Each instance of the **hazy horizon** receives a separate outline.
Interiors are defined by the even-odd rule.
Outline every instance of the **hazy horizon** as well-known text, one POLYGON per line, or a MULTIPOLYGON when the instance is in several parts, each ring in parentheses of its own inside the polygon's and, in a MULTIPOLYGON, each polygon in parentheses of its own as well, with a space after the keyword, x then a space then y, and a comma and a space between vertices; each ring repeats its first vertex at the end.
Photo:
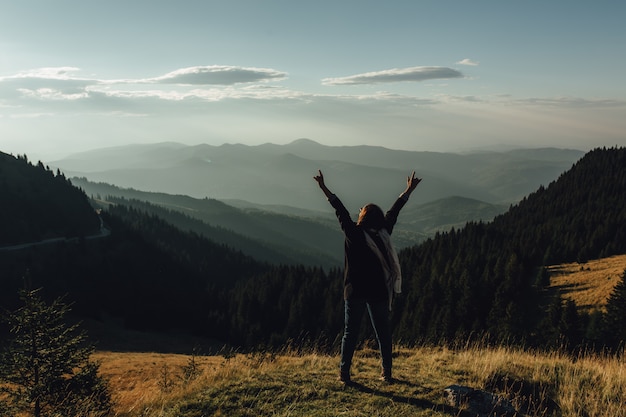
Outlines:
MULTIPOLYGON (((262 143, 248 144, 241 142, 226 142, 219 144, 214 144, 203 142, 189 144, 178 141, 167 141, 143 143, 130 143, 100 146, 88 149, 74 151, 70 150, 63 153, 59 153, 59 157, 55 159, 49 159, 44 162, 59 162, 76 155, 87 154, 93 152, 113 150, 126 148, 131 149, 137 146, 150 149, 152 145, 179 145, 182 147, 200 147, 204 145, 219 148, 223 146, 234 145, 240 145, 253 148, 266 145, 285 146, 288 152, 288 146, 303 141, 307 141, 325 147, 356 147, 368 146, 386 149, 394 151, 421 152, 462 155, 487 152, 502 153, 519 150, 559 149, 565 151, 569 150, 574 151, 586 152, 586 150, 569 147, 558 147, 544 146, 528 147, 512 144, 505 144, 470 148, 462 150, 438 151, 425 150, 403 149, 395 148, 382 144, 378 145, 374 144, 369 145, 365 144, 352 144, 348 145, 340 144, 326 144, 307 138, 298 138, 291 141, 287 141, 281 144, 273 142, 266 142, 262 143)), ((26 155, 33 160, 29 154, 26 155)), ((23 154, 22 151, 17 154, 23 154)))
POLYGON ((8 153, 15 156, 25 154, 31 162, 41 161, 46 164, 59 162, 80 154, 88 154, 92 152, 104 151, 116 149, 122 149, 126 147, 158 145, 169 144, 175 144, 188 147, 193 147, 205 145, 217 147, 232 145, 241 145, 250 147, 254 147, 266 145, 287 146, 300 140, 309 140, 323 146, 334 147, 355 147, 367 146, 378 147, 394 151, 421 152, 464 155, 471 154, 488 153, 492 152, 497 153, 505 153, 510 151, 523 150, 556 149, 567 151, 575 151, 586 152, 592 148, 586 150, 569 147, 539 146, 531 147, 517 146, 513 144, 508 144, 488 146, 479 146, 471 148, 446 151, 436 151, 425 149, 421 150, 409 149, 401 149, 388 146, 373 144, 325 144, 306 138, 298 138, 291 141, 287 141, 282 144, 271 142, 248 144, 241 142, 228 142, 211 144, 204 142, 190 144, 174 141, 159 141, 143 143, 128 143, 109 145, 105 144, 89 148, 72 150, 68 149, 61 151, 54 150, 42 153, 36 150, 31 153, 19 150, 15 151, 11 151, 0 148, 0 152, 8 153), (47 156, 42 159, 42 155, 47 156))
POLYGON ((622 81, 626 68, 624 19, 626 3, 572 1, 507 3, 491 0, 478 2, 398 1, 387 3, 364 1, 297 3, 275 0, 263 2, 249 0, 187 1, 183 3, 112 0, 106 3, 34 0, 23 2, 4 2, 0 25, 0 150, 44 161, 55 160, 77 152, 113 146, 173 141, 188 144, 286 144, 303 137, 327 145, 372 145, 411 151, 462 152, 477 150, 551 147, 586 151, 598 147, 626 146, 626 86, 622 81))

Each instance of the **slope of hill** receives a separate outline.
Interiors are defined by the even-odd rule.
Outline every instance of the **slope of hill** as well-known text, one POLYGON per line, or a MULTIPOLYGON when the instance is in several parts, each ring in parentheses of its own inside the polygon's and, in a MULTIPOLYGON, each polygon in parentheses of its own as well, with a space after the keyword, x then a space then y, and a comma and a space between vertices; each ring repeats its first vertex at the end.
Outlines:
POLYGON ((8 308, 17 302, 17 290, 25 285, 35 288, 43 287, 46 300, 63 296, 74 306, 73 311, 78 317, 93 319, 127 329, 162 332, 174 330, 225 340, 228 334, 222 317, 228 306, 227 293, 240 281, 254 278, 268 270, 268 266, 234 250, 208 240, 197 234, 183 231, 155 216, 124 206, 113 206, 102 212, 102 217, 112 233, 104 239, 66 242, 8 252, 0 251, 0 307, 8 308))
POLYGON ((607 258, 590 260, 582 264, 578 262, 549 266, 550 284, 548 288, 556 291, 564 298, 573 301, 580 310, 586 313, 591 313, 595 310, 605 311, 607 302, 613 290, 626 270, 626 255, 617 255, 607 258))
MULTIPOLYGON (((0 308, 9 308, 17 301, 17 289, 23 286, 44 287, 46 296, 51 298, 64 295, 75 304, 76 314, 83 317, 100 318, 109 317, 123 327, 162 330, 173 328, 204 332, 217 332, 219 319, 215 317, 223 303, 223 294, 240 280, 250 278, 267 270, 267 265, 188 231, 181 230, 156 217, 124 206, 102 211, 102 218, 111 231, 110 235, 98 240, 83 239, 57 240, 47 245, 25 246, 19 249, 0 252, 0 308)), ((3 192, 0 207, 0 235, 7 243, 30 242, 50 236, 84 236, 100 230, 101 221, 83 191, 72 185, 60 172, 56 176, 42 165, 33 166, 26 159, 0 154, 0 188, 3 192)))
MULTIPOLYGON (((545 265, 601 258, 626 253, 626 149, 594 149, 547 187, 542 187, 489 223, 471 223, 457 231, 445 233, 403 252, 403 268, 413 274, 405 281, 409 293, 400 299, 398 336, 405 339, 417 334, 433 341, 461 339, 477 332, 486 332, 497 340, 524 340, 528 343, 550 344, 569 339, 574 344, 583 343, 589 321, 572 317, 570 322, 556 320, 547 324, 545 314, 547 306, 543 306, 536 286, 538 271, 545 265)), ((588 343, 604 343, 600 339, 588 343)))
POLYGON ((82 188, 92 197, 118 204, 133 206, 166 219, 183 230, 192 230, 218 243, 227 245, 257 259, 278 264, 300 264, 322 266, 336 266, 342 263, 342 239, 340 231, 334 224, 326 226, 318 221, 294 215, 282 215, 272 212, 250 209, 242 210, 213 199, 197 199, 188 196, 146 192, 132 189, 126 189, 103 183, 93 183, 83 178, 74 178, 73 182, 82 188), (186 216, 176 216, 175 212, 181 213, 186 216))
POLYGON ((192 231, 216 243, 225 245, 234 250, 239 251, 260 261, 276 264, 335 267, 341 264, 341 254, 339 244, 341 240, 338 231, 327 228, 319 223, 289 216, 282 216, 264 212, 256 213, 239 212, 232 208, 224 211, 223 215, 211 215, 201 209, 191 210, 187 207, 179 206, 173 209, 168 209, 158 205, 134 199, 129 200, 117 197, 107 197, 107 201, 102 203, 106 205, 114 204, 132 207, 163 219, 179 229, 192 231))
POLYGON ((463 227, 468 222, 474 222, 481 221, 488 222, 498 215, 506 212, 508 206, 504 205, 492 204, 477 200, 455 196, 450 197, 415 206, 409 207, 403 210, 399 225, 400 228, 411 228, 428 236, 432 236, 437 232, 444 232, 449 230, 454 227, 458 229, 463 227))
POLYGON ((0 206, 0 246, 6 246, 34 242, 50 238, 86 236, 98 232, 100 228, 100 222, 84 193, 72 185, 58 170, 56 175, 40 162, 36 165, 31 164, 26 157, 16 157, 0 152, 0 195, 2 199, 0 206))
POLYGON ((256 146, 234 145, 212 146, 208 145, 186 146, 174 143, 168 143, 110 148, 81 153, 50 163, 70 176, 83 176, 94 182, 105 182, 127 188, 187 195, 198 198, 239 199, 259 204, 278 204, 313 209, 325 209, 325 204, 311 178, 320 168, 324 171, 332 188, 342 199, 347 207, 361 207, 365 202, 372 201, 383 206, 389 204, 403 190, 405 177, 414 169, 425 179, 413 203, 423 203, 455 195, 495 203, 509 203, 519 201, 522 197, 553 180, 584 153, 579 151, 549 149, 499 153, 487 152, 463 155, 447 153, 401 151, 369 146, 326 146, 307 140, 299 140, 286 145, 267 144, 256 146))

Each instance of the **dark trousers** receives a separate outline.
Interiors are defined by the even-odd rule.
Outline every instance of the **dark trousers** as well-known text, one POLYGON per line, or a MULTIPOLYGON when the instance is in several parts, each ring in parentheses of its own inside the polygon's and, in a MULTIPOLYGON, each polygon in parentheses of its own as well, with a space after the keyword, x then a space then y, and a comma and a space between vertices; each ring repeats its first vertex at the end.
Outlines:
POLYGON ((370 303, 362 299, 345 300, 344 306, 345 310, 344 322, 345 324, 341 348, 341 354, 340 371, 342 375, 350 375, 350 370, 355 349, 357 344, 361 322, 367 308, 376 336, 379 346, 381 357, 383 371, 391 376, 392 360, 392 348, 391 331, 389 321, 389 316, 388 301, 370 303))

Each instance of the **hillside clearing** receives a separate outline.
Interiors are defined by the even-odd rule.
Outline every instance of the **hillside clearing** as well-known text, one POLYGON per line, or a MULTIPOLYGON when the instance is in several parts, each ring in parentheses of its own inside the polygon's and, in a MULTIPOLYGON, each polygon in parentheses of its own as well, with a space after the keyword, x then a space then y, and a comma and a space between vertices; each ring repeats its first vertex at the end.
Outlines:
POLYGON ((550 275, 550 288, 559 292, 563 298, 573 300, 578 308, 583 312, 590 313, 594 310, 598 309, 605 311, 607 300, 626 269, 626 255, 620 255, 607 258, 592 260, 582 264, 577 262, 550 266, 548 268, 550 275))

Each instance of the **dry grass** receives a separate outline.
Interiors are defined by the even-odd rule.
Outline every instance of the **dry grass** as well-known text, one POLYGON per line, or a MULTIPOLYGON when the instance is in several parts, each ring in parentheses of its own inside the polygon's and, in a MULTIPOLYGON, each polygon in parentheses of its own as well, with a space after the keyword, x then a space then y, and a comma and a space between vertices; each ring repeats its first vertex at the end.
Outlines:
MULTIPOLYGON (((111 390, 112 399, 120 412, 131 412, 148 404, 158 402, 168 390, 168 384, 175 384, 181 385, 181 369, 186 366, 192 357, 188 355, 172 354, 147 353, 96 352, 91 359, 100 363, 100 372, 108 379, 111 390)), ((222 358, 215 356, 197 356, 193 358, 200 368, 206 370, 214 367, 222 362, 222 358)), ((179 388, 175 391, 181 392, 179 388)), ((175 390, 169 388, 170 392, 175 390)))
POLYGON ((395 349, 394 372, 398 382, 390 386, 377 380, 380 373, 378 353, 370 349, 358 350, 353 367, 354 387, 345 387, 337 381, 338 358, 313 352, 303 354, 292 352, 277 354, 261 353, 194 357, 200 371, 197 378, 185 383, 179 377, 192 356, 179 355, 97 352, 93 357, 101 363, 101 373, 109 379, 118 417, 299 416, 461 416, 463 412, 445 404, 442 396, 444 388, 452 384, 466 385, 507 395, 519 409, 524 409, 528 415, 543 415, 605 417, 626 417, 623 405, 626 401, 626 368, 623 356, 600 357, 592 354, 574 358, 558 352, 542 353, 503 347, 495 348, 474 346, 458 350, 428 347, 395 349), (165 378, 169 378, 174 383, 165 389, 165 378))
POLYGON ((626 268, 626 254, 602 259, 589 261, 583 264, 575 263, 556 265, 548 267, 550 275, 550 288, 559 291, 564 298, 573 300, 578 308, 584 312, 589 313, 597 309, 604 311, 608 299, 615 286, 620 280, 626 268))

